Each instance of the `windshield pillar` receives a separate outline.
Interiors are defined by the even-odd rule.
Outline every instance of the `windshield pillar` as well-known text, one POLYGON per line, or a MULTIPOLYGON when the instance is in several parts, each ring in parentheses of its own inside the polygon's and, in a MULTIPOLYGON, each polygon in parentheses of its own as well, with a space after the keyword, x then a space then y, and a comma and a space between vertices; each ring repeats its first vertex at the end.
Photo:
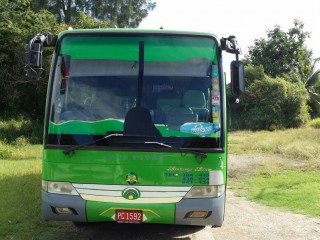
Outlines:
POLYGON ((143 89, 144 75, 144 43, 145 42, 141 41, 139 43, 139 65, 138 82, 137 96, 136 103, 136 107, 141 107, 142 93, 143 89))

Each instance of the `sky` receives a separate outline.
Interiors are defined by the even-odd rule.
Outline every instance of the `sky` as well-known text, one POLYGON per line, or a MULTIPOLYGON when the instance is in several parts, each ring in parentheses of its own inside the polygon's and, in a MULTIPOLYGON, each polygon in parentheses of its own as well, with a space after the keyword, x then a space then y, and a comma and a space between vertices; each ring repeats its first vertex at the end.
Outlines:
MULTIPOLYGON (((194 1, 182 0, 154 0, 157 4, 156 8, 140 23, 139 28, 146 29, 158 29, 162 26, 166 30, 183 30, 207 32, 214 33, 220 38, 235 35, 237 38, 242 50, 242 58, 247 53, 248 47, 253 45, 255 39, 266 38, 266 31, 272 29, 278 24, 284 32, 294 26, 293 22, 296 18, 304 23, 304 31, 310 32, 311 36, 306 42, 307 49, 313 50, 313 58, 320 57, 320 0, 221 0, 198 0, 194 1)), ((227 56, 227 61, 235 56, 227 56)))

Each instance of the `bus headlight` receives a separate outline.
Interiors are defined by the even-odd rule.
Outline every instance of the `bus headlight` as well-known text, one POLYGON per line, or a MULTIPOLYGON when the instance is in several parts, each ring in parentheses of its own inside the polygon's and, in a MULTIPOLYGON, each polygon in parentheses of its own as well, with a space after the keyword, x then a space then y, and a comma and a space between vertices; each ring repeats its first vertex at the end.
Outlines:
POLYGON ((193 186, 189 191, 184 197, 185 198, 207 198, 218 197, 220 196, 224 193, 225 189, 225 185, 214 185, 212 186, 193 186))
POLYGON ((67 182, 54 182, 42 180, 42 189, 50 193, 60 194, 73 195, 79 195, 78 193, 71 183, 67 182))

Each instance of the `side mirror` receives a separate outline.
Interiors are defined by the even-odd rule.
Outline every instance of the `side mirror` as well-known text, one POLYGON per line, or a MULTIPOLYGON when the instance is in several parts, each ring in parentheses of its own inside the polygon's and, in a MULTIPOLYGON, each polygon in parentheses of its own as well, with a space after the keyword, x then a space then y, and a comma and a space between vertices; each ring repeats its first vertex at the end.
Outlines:
POLYGON ((57 36, 38 33, 34 36, 26 46, 25 62, 26 72, 27 77, 38 77, 42 74, 43 70, 42 65, 42 57, 43 47, 46 46, 55 46, 55 45, 57 41, 57 36))
POLYGON ((37 77, 41 75, 42 73, 42 43, 36 43, 30 44, 26 44, 26 73, 27 77, 37 77))
POLYGON ((244 94, 245 89, 244 70, 244 66, 243 62, 236 60, 238 61, 232 61, 230 66, 231 68, 231 79, 232 93, 233 97, 238 98, 242 95, 244 94))

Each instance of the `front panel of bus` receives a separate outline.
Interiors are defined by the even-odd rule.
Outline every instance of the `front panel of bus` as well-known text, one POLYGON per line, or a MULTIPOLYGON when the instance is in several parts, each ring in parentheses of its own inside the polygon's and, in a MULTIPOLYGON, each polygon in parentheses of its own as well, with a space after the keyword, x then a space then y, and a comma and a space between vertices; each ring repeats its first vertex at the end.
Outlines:
POLYGON ((43 165, 43 219, 69 220, 77 222, 112 221, 131 223, 159 223, 221 226, 223 220, 226 182, 225 93, 223 82, 219 47, 216 38, 210 35, 172 32, 110 31, 67 31, 60 34, 53 61, 49 86, 43 165))

